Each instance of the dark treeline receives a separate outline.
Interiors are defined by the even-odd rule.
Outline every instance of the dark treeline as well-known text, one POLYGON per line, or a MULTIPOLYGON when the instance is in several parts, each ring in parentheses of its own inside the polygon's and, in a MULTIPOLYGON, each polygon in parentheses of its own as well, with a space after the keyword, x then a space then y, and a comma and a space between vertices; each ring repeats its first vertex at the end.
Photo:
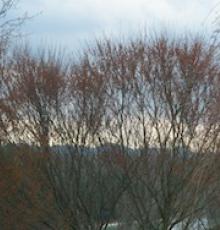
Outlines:
POLYGON ((219 115, 220 81, 219 48, 217 44, 208 42, 200 37, 186 37, 173 38, 166 36, 159 36, 152 38, 138 39, 123 43, 104 40, 87 49, 77 58, 66 57, 62 52, 43 48, 38 52, 32 52, 30 46, 20 46, 2 57, 0 85, 0 168, 1 172, 0 187, 0 229, 52 229, 95 230, 108 229, 111 222, 118 222, 118 229, 162 230, 183 229, 218 229, 220 210, 219 194, 220 190, 219 177, 220 173, 219 150, 219 137, 220 119, 219 115))

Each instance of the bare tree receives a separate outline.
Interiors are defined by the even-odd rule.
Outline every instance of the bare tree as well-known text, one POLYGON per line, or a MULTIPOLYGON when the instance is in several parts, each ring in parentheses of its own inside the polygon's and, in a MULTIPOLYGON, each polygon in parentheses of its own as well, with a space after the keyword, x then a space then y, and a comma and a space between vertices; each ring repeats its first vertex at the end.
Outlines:
POLYGON ((120 145, 122 153, 129 156, 129 148, 137 148, 141 158, 137 158, 123 171, 132 182, 128 193, 133 205, 129 210, 133 211, 132 215, 142 229, 171 229, 179 223, 186 229, 196 221, 205 216, 205 203, 207 206, 210 195, 216 186, 209 190, 207 195, 206 185, 213 172, 212 167, 214 160, 214 154, 217 150, 217 141, 219 134, 219 123, 216 116, 211 113, 211 108, 217 99, 214 94, 219 73, 219 67, 216 63, 215 46, 206 43, 199 38, 193 40, 186 38, 173 40, 163 36, 154 40, 136 41, 129 44, 115 44, 108 41, 102 44, 98 44, 97 49, 91 53, 91 59, 98 70, 106 76, 108 101, 103 127, 99 140, 104 144, 108 139, 120 145), (185 203, 181 202, 184 196, 185 203))
POLYGON ((46 150, 52 140, 53 135, 55 139, 55 133, 54 126, 58 119, 60 109, 65 92, 65 85, 66 65, 62 63, 62 54, 55 51, 45 50, 40 51, 38 54, 34 55, 28 47, 16 51, 13 57, 13 60, 11 65, 12 71, 8 77, 10 80, 8 84, 10 100, 13 100, 16 117, 16 126, 18 127, 17 142, 22 141, 29 144, 39 145, 46 150))
POLYGON ((0 3, 0 70, 1 74, 0 81, 0 114, 1 112, 0 119, 0 142, 6 141, 8 135, 7 134, 11 129, 13 125, 13 121, 14 119, 13 114, 14 112, 11 106, 12 102, 9 98, 7 86, 10 80, 8 78, 8 72, 11 72, 8 68, 8 58, 9 44, 17 34, 22 24, 28 19, 28 15, 23 15, 19 17, 9 17, 10 12, 16 5, 17 1, 13 0, 1 0, 0 3))

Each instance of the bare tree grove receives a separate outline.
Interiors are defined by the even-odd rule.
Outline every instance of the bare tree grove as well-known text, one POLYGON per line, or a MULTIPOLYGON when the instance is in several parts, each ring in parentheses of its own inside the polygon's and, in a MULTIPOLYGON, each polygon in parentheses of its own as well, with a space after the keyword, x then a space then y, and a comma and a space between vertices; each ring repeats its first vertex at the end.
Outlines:
MULTIPOLYGON (((177 38, 161 35, 153 37, 146 37, 125 42, 116 42, 105 39, 98 41, 76 57, 68 57, 61 50, 44 48, 37 52, 33 51, 30 45, 17 47, 9 53, 1 53, 0 106, 0 229, 19 230, 39 229, 68 230, 101 230, 105 229, 156 230, 220 229, 220 201, 219 197, 220 187, 219 181, 220 169, 219 153, 220 141, 220 118, 219 114, 220 88, 220 75, 219 48, 218 44, 208 42, 205 38, 184 36, 177 38)), ((16 26, 12 20, 0 27, 9 34, 16 26)), ((5 4, 0 11, 1 19, 14 1, 1 1, 5 4)), ((1 51, 8 46, 4 43, 1 51)), ((0 41, 5 41, 5 34, 0 41)))

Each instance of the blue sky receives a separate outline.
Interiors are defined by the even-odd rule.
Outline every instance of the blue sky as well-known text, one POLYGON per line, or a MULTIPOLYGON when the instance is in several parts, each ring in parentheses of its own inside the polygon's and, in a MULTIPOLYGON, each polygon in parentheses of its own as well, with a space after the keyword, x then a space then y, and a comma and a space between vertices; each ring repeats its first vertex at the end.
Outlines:
POLYGON ((194 32, 210 30, 212 23, 218 12, 220 13, 220 6, 217 0, 20 0, 14 14, 19 14, 26 11, 30 15, 37 15, 23 27, 23 31, 27 34, 27 38, 37 45, 42 42, 48 43, 52 43, 63 46, 72 47, 78 47, 86 41, 90 41, 104 34, 107 36, 119 37, 127 34, 131 35, 144 30, 157 30, 166 27, 176 32, 181 32, 187 30, 194 32))

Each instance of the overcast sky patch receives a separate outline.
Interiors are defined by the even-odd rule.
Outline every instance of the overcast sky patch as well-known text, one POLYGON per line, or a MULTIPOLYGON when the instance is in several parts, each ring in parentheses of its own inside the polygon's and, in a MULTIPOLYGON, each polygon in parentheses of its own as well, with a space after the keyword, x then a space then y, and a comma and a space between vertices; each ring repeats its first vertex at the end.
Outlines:
POLYGON ((128 33, 132 34, 136 31, 140 31, 144 28, 158 28, 167 27, 179 32, 186 30, 196 31, 209 30, 216 14, 220 8, 218 5, 218 0, 129 0, 44 0, 20 0, 18 7, 16 12, 28 12, 29 15, 37 15, 30 21, 29 21, 23 29, 28 36, 28 40, 33 40, 35 44, 39 43, 43 40, 54 42, 66 46, 75 46, 83 40, 88 40, 103 34, 111 36, 113 34, 117 36, 128 33))

